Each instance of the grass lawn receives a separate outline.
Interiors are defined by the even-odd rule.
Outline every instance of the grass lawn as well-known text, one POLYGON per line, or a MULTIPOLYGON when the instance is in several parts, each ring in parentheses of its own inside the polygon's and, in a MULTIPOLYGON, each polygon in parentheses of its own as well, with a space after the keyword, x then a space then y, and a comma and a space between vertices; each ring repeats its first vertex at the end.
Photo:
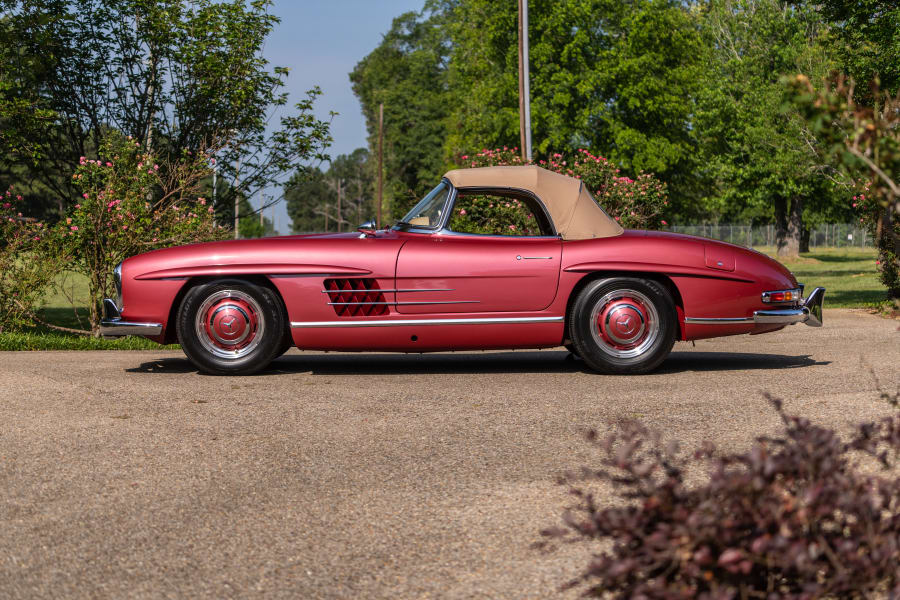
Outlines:
MULTIPOLYGON (((879 280, 875 265, 875 251, 871 249, 847 248, 829 248, 803 254, 798 260, 783 262, 809 290, 818 285, 826 288, 825 307, 830 308, 883 308, 887 301, 886 291, 879 280)), ((41 326, 19 333, 0 333, 0 350, 129 350, 160 349, 159 345, 143 338, 133 337, 108 340, 59 332, 41 326)), ((80 329, 88 329, 87 297, 87 279, 81 276, 66 274, 59 277, 58 286, 45 299, 39 313, 42 319, 55 325, 80 329), (74 307, 79 307, 77 315, 74 307)), ((756 248, 761 251, 774 257, 774 248, 756 248)), ((179 345, 172 345, 165 348, 178 349, 179 345)))
MULTIPOLYGON (((41 325, 21 332, 9 333, 0 333, 0 351, 21 350, 134 350, 161 349, 159 344, 140 337, 130 337, 108 340, 58 331, 41 325)), ((87 277, 67 273, 60 275, 57 281, 57 289, 51 291, 44 300, 41 308, 37 311, 40 318, 49 323, 59 326, 77 329, 89 329, 88 296, 87 277)), ((179 345, 169 345, 164 348, 179 349, 179 345)))
MULTIPOLYGON (((781 262, 794 273, 798 281, 806 285, 806 294, 815 286, 826 287, 825 308, 882 308, 887 301, 886 288, 881 284, 875 264, 876 254, 875 249, 845 248, 828 248, 802 254, 798 260, 781 262)), ((756 248, 769 255, 775 257, 775 248, 756 248)))

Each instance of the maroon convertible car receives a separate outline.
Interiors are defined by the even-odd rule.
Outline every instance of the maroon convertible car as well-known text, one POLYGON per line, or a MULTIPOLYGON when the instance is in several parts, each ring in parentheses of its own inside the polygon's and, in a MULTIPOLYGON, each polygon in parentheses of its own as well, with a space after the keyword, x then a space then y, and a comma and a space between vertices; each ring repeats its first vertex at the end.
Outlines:
POLYGON ((161 343, 179 342, 189 359, 202 371, 219 374, 245 374, 258 371, 291 347, 316 350, 417 352, 456 350, 567 347, 594 370, 607 373, 647 373, 667 358, 675 341, 774 331, 796 322, 821 327, 824 288, 815 288, 804 300, 803 287, 783 265, 753 250, 711 240, 661 232, 624 230, 599 207, 580 181, 533 166, 454 169, 400 221, 390 229, 378 230, 369 222, 353 233, 305 235, 199 244, 153 251, 129 258, 116 268, 117 300, 105 299, 104 337, 140 335, 161 343), (461 218, 475 202, 519 206, 529 227, 499 224, 495 231, 471 233, 461 218))

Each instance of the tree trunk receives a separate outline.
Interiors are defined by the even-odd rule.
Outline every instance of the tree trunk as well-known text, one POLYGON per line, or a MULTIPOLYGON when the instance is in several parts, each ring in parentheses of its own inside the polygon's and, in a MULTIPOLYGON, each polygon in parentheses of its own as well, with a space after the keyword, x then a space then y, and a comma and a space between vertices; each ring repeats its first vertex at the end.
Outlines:
POLYGON ((776 199, 775 204, 776 236, 776 253, 779 258, 795 258, 799 256, 801 236, 803 228, 802 219, 802 200, 798 197, 794 197, 789 200, 782 198, 776 199))
POLYGON ((806 252, 810 252, 810 240, 811 232, 809 226, 803 226, 802 228, 800 240, 799 245, 799 250, 801 253, 806 252))

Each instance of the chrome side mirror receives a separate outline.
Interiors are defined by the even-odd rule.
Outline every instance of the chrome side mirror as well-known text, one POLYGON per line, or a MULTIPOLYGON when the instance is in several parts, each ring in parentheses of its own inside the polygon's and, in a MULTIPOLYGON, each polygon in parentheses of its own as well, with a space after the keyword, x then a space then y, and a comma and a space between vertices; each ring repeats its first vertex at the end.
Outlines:
POLYGON ((369 220, 358 226, 357 231, 363 234, 361 237, 374 237, 376 233, 376 226, 375 221, 369 220))

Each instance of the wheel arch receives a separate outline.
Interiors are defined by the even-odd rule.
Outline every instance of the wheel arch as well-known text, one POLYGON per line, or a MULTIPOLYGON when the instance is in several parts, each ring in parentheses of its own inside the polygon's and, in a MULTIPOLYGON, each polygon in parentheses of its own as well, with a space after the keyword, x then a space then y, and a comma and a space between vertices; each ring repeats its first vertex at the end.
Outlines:
POLYGON ((273 292, 279 300, 285 317, 286 325, 285 335, 290 335, 290 328, 286 304, 279 290, 268 276, 257 274, 230 274, 226 275, 206 275, 189 277, 178 291, 173 300, 168 313, 164 344, 178 343, 176 327, 172 324, 176 322, 178 311, 186 294, 192 289, 203 284, 223 280, 239 280, 265 287, 273 292))
POLYGON ((607 270, 609 271, 595 271, 587 273, 578 281, 572 289, 567 300, 564 327, 564 341, 569 342, 568 338, 572 307, 581 290, 589 284, 596 280, 622 277, 627 278, 641 278, 655 281, 666 288, 671 296, 676 308, 676 315, 679 331, 678 340, 685 340, 684 303, 680 291, 672 279, 666 275, 658 272, 607 270))

